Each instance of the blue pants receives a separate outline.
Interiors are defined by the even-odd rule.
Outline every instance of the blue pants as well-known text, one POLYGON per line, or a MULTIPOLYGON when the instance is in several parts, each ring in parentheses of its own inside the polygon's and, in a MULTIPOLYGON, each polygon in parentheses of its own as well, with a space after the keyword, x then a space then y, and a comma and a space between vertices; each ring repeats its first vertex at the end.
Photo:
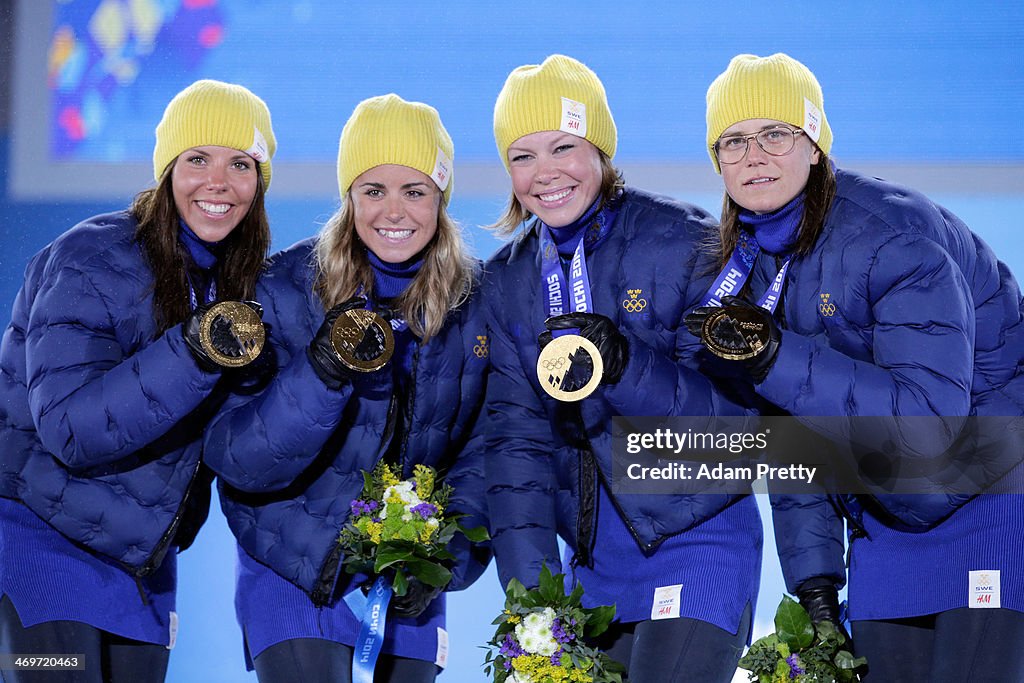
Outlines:
POLYGON ((869 672, 863 679, 866 683, 1007 683, 1024 681, 1024 614, 1006 609, 977 609, 961 608, 926 616, 903 619, 852 622, 852 636, 856 654, 867 658, 869 672))
POLYGON ((165 679, 170 651, 162 645, 143 642, 121 637, 80 622, 70 621, 57 621, 45 622, 29 627, 24 627, 9 597, 3 596, 0 600, 0 651, 10 654, 77 654, 83 657, 85 670, 51 671, 5 670, 1 673, 4 683, 42 683, 60 680, 64 683, 161 683, 165 679))
POLYGON ((596 644, 615 660, 627 666, 628 674, 623 680, 629 683, 677 683, 699 681, 703 683, 728 683, 732 680, 745 645, 751 621, 751 607, 747 605, 737 631, 734 635, 707 622, 689 618, 671 619, 624 624, 613 623, 607 632, 601 636, 596 644))
MULTIPOLYGON (((255 657, 253 663, 260 683, 293 683, 297 681, 343 683, 352 683, 352 671, 353 648, 333 641, 311 638, 296 638, 272 645, 255 657)), ((433 683, 437 673, 437 666, 432 662, 386 655, 382 654, 377 661, 373 679, 378 683, 433 683)))

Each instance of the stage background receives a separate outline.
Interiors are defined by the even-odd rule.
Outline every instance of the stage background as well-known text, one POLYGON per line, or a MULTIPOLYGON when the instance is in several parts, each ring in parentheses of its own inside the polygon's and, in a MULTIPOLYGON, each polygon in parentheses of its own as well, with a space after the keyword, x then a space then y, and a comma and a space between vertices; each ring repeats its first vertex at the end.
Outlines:
MULTIPOLYGON (((967 221, 1020 276, 1024 269, 1018 218, 1024 214, 1024 142, 1020 133, 1024 79, 1019 46, 1024 38, 1024 11, 1019 3, 938 3, 926 0, 851 3, 733 2, 719 14, 709 2, 564 3, 392 2, 365 4, 302 0, 0 0, 0 320, 6 321, 29 256, 85 216, 124 207, 134 193, 151 183, 152 131, 167 101, 189 82, 206 77, 242 83, 268 101, 280 147, 268 203, 276 250, 314 233, 339 204, 334 165, 339 131, 358 100, 390 91, 437 107, 456 144, 455 189, 451 212, 464 226, 478 257, 490 255, 499 243, 480 227, 496 218, 508 194, 508 180, 495 152, 491 128, 492 104, 509 70, 559 51, 585 61, 602 77, 619 127, 619 163, 629 183, 675 196, 717 211, 722 191, 704 150, 704 92, 734 54, 787 52, 808 64, 823 84, 837 163, 921 188, 967 221)), ((168 681, 256 681, 245 669, 232 604, 235 552, 232 538, 216 508, 194 547, 180 557, 179 640, 171 658, 168 681)), ((475 586, 450 598, 451 664, 440 681, 483 682, 481 649, 502 600, 493 566, 475 586)), ((757 496, 766 525, 764 568, 754 636, 766 633, 783 590, 764 496, 757 496)))

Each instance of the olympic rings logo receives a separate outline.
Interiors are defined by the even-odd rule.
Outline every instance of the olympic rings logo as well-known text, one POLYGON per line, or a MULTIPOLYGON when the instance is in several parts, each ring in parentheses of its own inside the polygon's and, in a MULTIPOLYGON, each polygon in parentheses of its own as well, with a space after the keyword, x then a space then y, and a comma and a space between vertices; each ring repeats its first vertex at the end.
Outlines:
POLYGON ((832 303, 818 305, 819 309, 822 314, 827 317, 833 316, 836 312, 836 306, 832 303))
POLYGON ((565 363, 565 359, 561 357, 558 358, 553 360, 546 359, 542 361, 542 367, 549 372, 563 369, 565 363))
POLYGON ((486 358, 489 354, 488 335, 477 335, 478 344, 474 345, 473 351, 477 358, 486 358))
POLYGON ((646 299, 643 298, 639 299, 631 299, 623 300, 622 303, 623 308, 628 312, 633 313, 637 313, 642 311, 647 307, 648 303, 646 299))

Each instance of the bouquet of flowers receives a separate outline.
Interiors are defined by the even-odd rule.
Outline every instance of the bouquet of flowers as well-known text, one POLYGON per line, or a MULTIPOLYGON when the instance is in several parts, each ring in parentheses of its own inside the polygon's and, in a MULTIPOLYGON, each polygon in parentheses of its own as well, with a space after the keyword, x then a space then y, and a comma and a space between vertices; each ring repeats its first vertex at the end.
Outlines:
POLYGON ((493 669, 494 683, 621 683, 624 667, 584 641, 605 632, 615 613, 615 605, 584 609, 581 604, 583 588, 578 584, 568 597, 564 590, 564 574, 555 575, 545 566, 541 571, 538 588, 527 590, 516 578, 509 581, 504 611, 494 622, 498 627, 494 636, 489 642, 484 671, 489 675, 493 669))
POLYGON ((864 658, 856 658, 847 650, 842 648, 847 638, 830 622, 824 621, 813 624, 805 608, 788 596, 784 596, 775 616, 776 632, 756 640, 739 662, 739 667, 749 671, 748 681, 760 683, 847 683, 858 680, 855 670, 867 664, 864 658))
POLYGON ((371 473, 364 472, 364 487, 360 497, 351 503, 351 516, 338 541, 346 549, 345 570, 351 573, 363 572, 369 575, 393 574, 392 589, 396 595, 404 595, 408 587, 408 577, 415 577, 422 583, 436 587, 445 587, 451 579, 451 571, 446 564, 455 559, 446 547, 456 533, 463 533, 470 541, 481 542, 487 539, 487 532, 482 526, 467 530, 456 522, 462 515, 445 514, 452 487, 446 484, 435 486, 436 472, 430 467, 418 464, 414 466, 414 477, 401 481, 399 468, 380 462, 371 473))

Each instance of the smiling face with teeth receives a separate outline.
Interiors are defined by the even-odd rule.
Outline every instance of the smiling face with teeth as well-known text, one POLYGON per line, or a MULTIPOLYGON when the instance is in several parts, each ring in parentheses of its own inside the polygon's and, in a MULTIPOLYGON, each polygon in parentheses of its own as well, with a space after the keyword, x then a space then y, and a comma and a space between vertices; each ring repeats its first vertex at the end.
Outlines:
POLYGON ((384 164, 367 170, 354 180, 349 191, 349 201, 353 202, 355 229, 361 241, 382 260, 389 263, 400 263, 408 260, 420 252, 430 243, 437 231, 441 192, 432 179, 420 171, 402 165, 384 164))
POLYGON ((222 146, 202 146, 185 150, 176 158, 172 172, 172 193, 179 215, 200 239, 209 242, 219 242, 228 236, 247 214, 256 196, 259 175, 256 161, 244 152, 222 146))
POLYGON ((563 227, 577 220, 595 201, 601 189, 603 175, 600 154, 595 146, 587 140, 561 131, 541 131, 523 136, 512 143, 507 152, 514 194, 523 207, 551 227, 563 227))
MULTIPOLYGON (((781 156, 774 156, 764 152, 754 140, 749 140, 746 155, 737 163, 720 165, 726 192, 739 206, 756 213, 768 213, 784 206, 801 192, 807 184, 811 166, 818 164, 820 153, 816 145, 805 135, 797 135, 793 151, 781 156)), ((720 137, 739 135, 752 135, 768 128, 790 125, 780 121, 767 119, 751 119, 736 123, 726 129, 720 137)))

